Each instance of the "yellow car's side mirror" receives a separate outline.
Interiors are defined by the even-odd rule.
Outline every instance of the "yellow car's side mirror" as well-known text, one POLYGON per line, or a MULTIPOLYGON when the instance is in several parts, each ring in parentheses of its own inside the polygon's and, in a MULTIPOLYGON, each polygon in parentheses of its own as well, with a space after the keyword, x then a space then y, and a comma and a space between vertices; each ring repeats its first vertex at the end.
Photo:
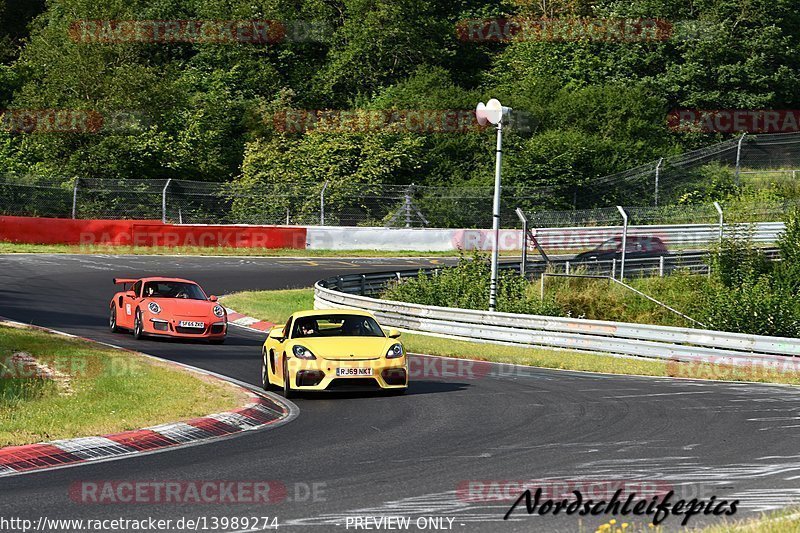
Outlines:
POLYGON ((283 335, 282 330, 281 328, 275 328, 271 330, 269 334, 269 338, 274 339, 279 341, 283 341, 284 339, 283 335))
POLYGON ((390 329, 388 332, 388 337, 391 338, 398 338, 402 335, 401 334, 398 330, 394 329, 390 329))

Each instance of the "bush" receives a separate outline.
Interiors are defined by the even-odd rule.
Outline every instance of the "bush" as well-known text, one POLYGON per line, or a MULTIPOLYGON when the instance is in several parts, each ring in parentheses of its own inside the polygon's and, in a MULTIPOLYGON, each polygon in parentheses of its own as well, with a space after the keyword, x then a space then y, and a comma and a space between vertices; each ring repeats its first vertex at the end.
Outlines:
POLYGON ((785 291, 775 285, 770 277, 762 276, 755 280, 748 280, 740 286, 733 288, 721 288, 713 293, 708 302, 703 320, 710 329, 752 334, 791 337, 800 337, 800 317, 797 306, 785 291))
MULTIPOLYGON (((420 304, 480 310, 488 308, 491 266, 487 256, 476 252, 470 257, 462 256, 456 266, 444 268, 435 274, 421 274, 416 278, 406 279, 398 282, 385 291, 382 298, 420 304)), ((535 288, 524 278, 513 272, 501 270, 498 276, 497 310, 503 312, 557 316, 562 314, 558 306, 551 300, 542 301, 535 292, 535 288)))
POLYGON ((724 238, 717 248, 709 255, 709 262, 714 278, 726 288, 735 288, 747 282, 754 283, 760 276, 770 273, 772 269, 772 263, 766 259, 762 250, 753 243, 751 231, 724 238))
POLYGON ((723 240, 718 250, 711 257, 714 287, 704 306, 704 320, 711 329, 753 334, 792 337, 800 337, 800 310, 795 299, 800 285, 800 270, 797 265, 797 260, 800 256, 800 220, 795 212, 788 217, 786 231, 779 240, 782 261, 778 263, 769 263, 761 250, 755 247, 750 236, 734 236, 723 240))

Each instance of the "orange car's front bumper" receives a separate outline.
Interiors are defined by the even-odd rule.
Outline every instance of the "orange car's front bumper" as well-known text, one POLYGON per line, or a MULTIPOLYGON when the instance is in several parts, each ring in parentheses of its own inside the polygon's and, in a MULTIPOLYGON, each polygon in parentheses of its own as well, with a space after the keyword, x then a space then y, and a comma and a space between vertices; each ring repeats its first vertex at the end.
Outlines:
POLYGON ((227 320, 222 319, 214 322, 204 322, 204 328, 183 328, 178 325, 180 321, 155 318, 150 318, 144 321, 143 328, 145 334, 153 336, 159 336, 179 338, 212 339, 222 339, 226 337, 227 331, 227 320))

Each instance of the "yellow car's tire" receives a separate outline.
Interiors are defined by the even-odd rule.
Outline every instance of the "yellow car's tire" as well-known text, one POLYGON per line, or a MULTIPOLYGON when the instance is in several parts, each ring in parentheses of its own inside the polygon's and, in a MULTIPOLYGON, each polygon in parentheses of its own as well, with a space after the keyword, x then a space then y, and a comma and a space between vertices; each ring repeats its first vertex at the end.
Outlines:
POLYGON ((289 399, 295 396, 295 392, 291 387, 290 378, 290 374, 287 370, 287 359, 285 356, 283 359, 283 373, 284 377, 283 382, 283 392, 284 398, 289 399))
POLYGON ((262 367, 261 372, 262 388, 266 391, 270 390, 271 386, 269 379, 269 371, 267 367, 267 358, 266 353, 262 350, 262 367))

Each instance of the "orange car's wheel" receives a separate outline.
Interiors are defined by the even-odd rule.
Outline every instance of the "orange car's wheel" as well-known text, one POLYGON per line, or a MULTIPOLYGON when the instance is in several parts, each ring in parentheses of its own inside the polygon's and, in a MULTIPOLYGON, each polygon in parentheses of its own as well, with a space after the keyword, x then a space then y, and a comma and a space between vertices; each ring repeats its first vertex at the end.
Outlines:
POLYGON ((133 335, 135 339, 139 340, 143 338, 144 334, 143 329, 143 323, 141 311, 137 309, 135 314, 134 323, 133 335))
POLYGON ((110 308, 109 324, 109 328, 112 333, 116 333, 122 331, 117 325, 116 308, 113 304, 110 308))

